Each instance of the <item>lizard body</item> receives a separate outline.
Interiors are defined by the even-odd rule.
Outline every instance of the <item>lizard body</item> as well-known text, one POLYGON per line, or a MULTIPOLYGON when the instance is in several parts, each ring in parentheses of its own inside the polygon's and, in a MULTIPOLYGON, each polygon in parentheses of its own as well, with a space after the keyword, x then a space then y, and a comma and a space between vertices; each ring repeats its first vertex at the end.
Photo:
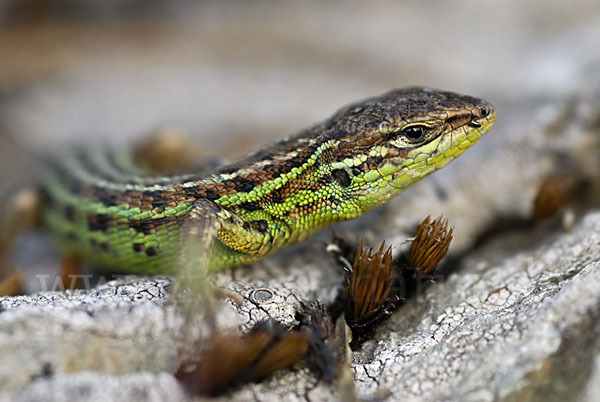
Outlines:
POLYGON ((480 99, 442 91, 420 88, 405 88, 347 106, 329 119, 240 161, 207 174, 194 173, 168 176, 152 175, 136 165, 130 153, 124 151, 94 150, 69 153, 49 164, 42 176, 44 200, 43 223, 61 239, 66 252, 81 255, 98 264, 138 273, 172 273, 180 269, 182 254, 185 249, 203 256, 210 269, 248 263, 286 246, 305 239, 326 226, 356 217, 385 203, 411 185, 444 166, 461 154, 491 128, 495 118, 494 107, 480 99))

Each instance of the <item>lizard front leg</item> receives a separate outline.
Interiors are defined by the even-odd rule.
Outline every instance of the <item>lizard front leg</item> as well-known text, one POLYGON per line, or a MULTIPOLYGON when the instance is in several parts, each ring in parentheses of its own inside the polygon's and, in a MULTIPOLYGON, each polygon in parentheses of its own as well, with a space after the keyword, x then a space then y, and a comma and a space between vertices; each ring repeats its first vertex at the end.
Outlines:
POLYGON ((177 276, 173 296, 177 297, 182 293, 188 293, 183 302, 184 312, 187 318, 204 314, 208 322, 212 321, 214 313, 214 293, 208 277, 211 271, 228 265, 251 262, 263 256, 269 252, 275 240, 287 233, 286 227, 265 219, 248 220, 240 214, 222 207, 210 200, 200 199, 195 202, 182 225, 177 276))

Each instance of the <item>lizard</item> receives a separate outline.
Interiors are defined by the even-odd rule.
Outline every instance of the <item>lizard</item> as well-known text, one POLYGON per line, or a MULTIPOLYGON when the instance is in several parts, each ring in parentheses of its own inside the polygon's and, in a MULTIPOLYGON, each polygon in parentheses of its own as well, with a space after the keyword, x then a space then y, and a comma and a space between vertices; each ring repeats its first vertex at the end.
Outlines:
POLYGON ((41 222, 58 238, 65 255, 78 255, 96 264, 120 271, 144 274, 177 274, 177 288, 191 287, 194 277, 220 268, 250 263, 282 248, 305 239, 328 225, 355 218, 387 202, 410 186, 445 166, 464 152, 492 127, 496 115, 495 108, 484 100, 451 92, 420 87, 411 87, 395 90, 348 105, 324 121, 232 164, 221 167, 212 172, 165 175, 153 174, 137 164, 129 150, 104 148, 68 151, 46 164, 40 176, 41 212, 41 222))

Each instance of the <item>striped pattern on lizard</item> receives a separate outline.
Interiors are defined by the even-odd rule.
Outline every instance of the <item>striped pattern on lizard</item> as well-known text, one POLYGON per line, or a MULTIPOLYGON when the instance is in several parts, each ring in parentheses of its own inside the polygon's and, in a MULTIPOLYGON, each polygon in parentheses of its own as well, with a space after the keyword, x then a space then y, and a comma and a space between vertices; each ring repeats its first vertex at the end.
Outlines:
POLYGON ((49 163, 42 176, 42 187, 44 196, 43 223, 59 237, 66 252, 82 256, 98 264, 129 272, 146 273, 173 273, 183 269, 191 275, 198 263, 208 270, 252 262, 283 247, 305 239, 326 226, 356 217, 383 204, 415 183, 454 160, 491 128, 495 118, 495 108, 484 100, 443 91, 414 87, 394 91, 347 106, 325 121, 235 163, 207 174, 193 173, 159 177, 136 165, 131 153, 123 150, 98 149, 66 153, 49 163), (200 256, 188 261, 190 255, 200 256))

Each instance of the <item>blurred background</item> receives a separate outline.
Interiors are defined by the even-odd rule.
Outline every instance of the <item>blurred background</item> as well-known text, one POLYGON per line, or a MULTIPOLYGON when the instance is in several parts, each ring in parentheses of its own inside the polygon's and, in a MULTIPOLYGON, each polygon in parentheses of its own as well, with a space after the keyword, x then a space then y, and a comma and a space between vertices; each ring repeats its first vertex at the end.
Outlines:
POLYGON ((600 4, 597 0, 475 1, 308 1, 294 2, 258 1, 53 0, 1 0, 0 7, 0 127, 2 167, 5 181, 16 172, 11 145, 45 151, 73 142, 128 142, 163 127, 176 127, 193 136, 208 149, 234 156, 318 122, 348 102, 406 85, 423 85, 463 92, 488 99, 499 108, 498 125, 510 116, 510 107, 530 99, 566 96, 600 71, 600 4))

